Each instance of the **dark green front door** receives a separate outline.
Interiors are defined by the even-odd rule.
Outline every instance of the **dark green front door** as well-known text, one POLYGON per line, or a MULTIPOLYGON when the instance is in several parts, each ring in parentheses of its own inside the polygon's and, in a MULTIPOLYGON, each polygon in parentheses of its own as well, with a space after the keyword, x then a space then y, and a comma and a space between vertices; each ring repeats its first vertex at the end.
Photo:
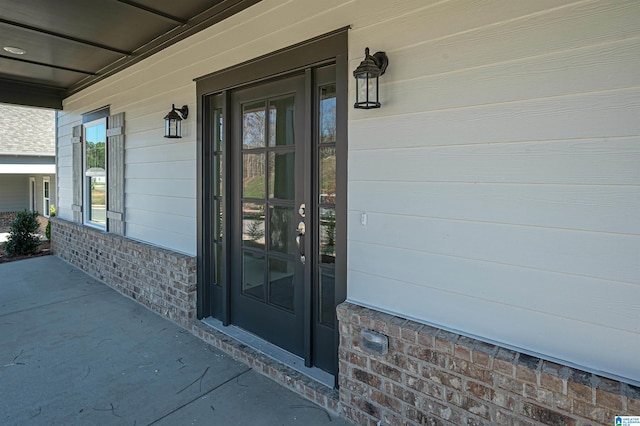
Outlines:
POLYGON ((233 216, 231 286, 231 321, 236 324, 297 355, 304 357, 304 321, 305 266, 299 255, 304 249, 304 235, 298 235, 297 226, 303 219, 298 212, 300 205, 304 204, 304 150, 305 131, 304 108, 305 102, 304 75, 298 75, 252 88, 235 91, 232 95, 232 145, 235 152, 233 190, 235 197, 233 216))
POLYGON ((205 177, 209 189, 205 198, 205 214, 204 275, 208 280, 208 312, 228 324, 234 324, 304 359, 305 365, 318 367, 333 374, 337 373, 337 354, 336 305, 344 300, 346 272, 346 139, 346 94, 337 97, 336 66, 330 64, 308 68, 258 84, 247 85, 206 96, 204 103, 205 177))

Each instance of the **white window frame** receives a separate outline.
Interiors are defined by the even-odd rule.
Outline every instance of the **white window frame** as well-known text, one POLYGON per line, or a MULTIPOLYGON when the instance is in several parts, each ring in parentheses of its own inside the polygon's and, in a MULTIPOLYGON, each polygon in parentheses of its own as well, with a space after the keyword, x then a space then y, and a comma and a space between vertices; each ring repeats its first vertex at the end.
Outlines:
POLYGON ((43 177, 42 193, 43 197, 43 216, 48 218, 50 215, 50 206, 51 190, 50 177, 46 176, 48 177, 43 177), (47 185, 49 191, 45 190, 47 185), (48 196, 46 195, 48 191, 48 196))
POLYGON ((82 187, 83 199, 83 221, 85 225, 91 226, 106 231, 106 218, 108 194, 107 191, 108 184, 107 167, 108 158, 107 157, 107 149, 106 144, 108 143, 106 138, 107 118, 105 117, 87 123, 83 123, 82 154, 83 173, 83 183, 82 187), (104 224, 91 219, 92 206, 90 197, 89 196, 90 186, 89 181, 91 178, 86 175, 87 169, 87 154, 86 150, 87 136, 87 128, 103 123, 105 127, 105 172, 105 215, 104 224))

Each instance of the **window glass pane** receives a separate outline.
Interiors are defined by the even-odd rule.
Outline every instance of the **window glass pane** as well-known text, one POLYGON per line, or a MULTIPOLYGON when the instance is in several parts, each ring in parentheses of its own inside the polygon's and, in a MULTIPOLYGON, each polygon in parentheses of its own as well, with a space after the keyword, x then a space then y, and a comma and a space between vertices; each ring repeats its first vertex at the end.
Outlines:
POLYGON ((320 104, 319 109, 319 121, 320 143, 335 142, 336 140, 336 88, 335 83, 320 87, 320 91, 319 100, 320 104))
POLYGON ((243 203, 243 221, 242 225, 243 229, 243 245, 246 247, 250 247, 264 249, 265 245, 265 208, 264 204, 252 203, 243 203))
POLYGON ((294 134, 294 95, 288 97, 270 101, 269 108, 269 146, 277 146, 292 145, 295 143, 294 134))
POLYGON ((88 199, 88 203, 90 207, 89 215, 89 220, 101 224, 106 224, 106 178, 104 175, 99 177, 91 177, 87 179, 87 185, 89 189, 88 199))
POLYGON ((295 196, 295 152, 281 153, 269 152, 269 198, 293 200, 295 196))
POLYGON ((297 249, 295 242, 296 233, 294 224, 294 211, 293 207, 271 206, 269 209, 269 231, 270 235, 269 244, 269 249, 283 253, 291 254, 295 254, 297 249))
POLYGON ((242 289, 243 293, 264 300, 264 278, 265 260, 264 256, 247 251, 243 251, 243 268, 242 289))
POLYGON ((44 196, 45 198, 49 198, 49 181, 44 181, 44 196))
POLYGON ((266 121, 266 106, 264 101, 262 101, 243 105, 243 149, 257 148, 265 146, 266 121))
POLYGON ((243 191, 242 196, 246 198, 256 198, 263 199, 265 196, 265 153, 260 153, 256 154, 243 154, 243 191))
POLYGON ((320 147, 320 189, 319 202, 325 204, 335 204, 336 184, 336 146, 320 147))
POLYGON ((92 222, 99 224, 106 224, 106 182, 107 178, 106 173, 106 120, 100 122, 92 125, 85 126, 85 174, 86 180, 85 189, 85 194, 88 206, 87 211, 87 219, 92 222))
POLYGON ((335 247, 336 239, 335 226, 336 222, 335 213, 335 209, 331 208, 320 208, 320 259, 321 263, 326 263, 331 264, 335 263, 335 247))
POLYGON ((320 285, 319 292, 320 290, 319 305, 319 321, 323 324, 332 327, 335 325, 335 272, 333 269, 325 268, 320 268, 320 285))
POLYGON ((269 259, 269 303, 282 307, 290 311, 294 311, 294 280, 295 264, 294 262, 271 258, 269 259))

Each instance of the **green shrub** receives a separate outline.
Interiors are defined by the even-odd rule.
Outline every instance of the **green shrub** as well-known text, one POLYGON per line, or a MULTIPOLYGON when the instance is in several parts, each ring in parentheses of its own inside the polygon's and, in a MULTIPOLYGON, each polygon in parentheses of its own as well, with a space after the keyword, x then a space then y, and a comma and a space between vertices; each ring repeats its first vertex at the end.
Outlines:
POLYGON ((28 212, 26 210, 17 214, 15 219, 11 224, 8 238, 3 245, 4 250, 11 256, 29 254, 35 253, 38 249, 40 245, 40 238, 38 234, 39 227, 38 216, 38 212, 28 212))
MULTIPOLYGON (((51 238, 51 222, 49 219, 45 230, 45 233, 46 237, 49 241, 51 238)), ((50 218, 55 217, 56 215, 56 211, 55 206, 51 205, 50 208, 50 218)))

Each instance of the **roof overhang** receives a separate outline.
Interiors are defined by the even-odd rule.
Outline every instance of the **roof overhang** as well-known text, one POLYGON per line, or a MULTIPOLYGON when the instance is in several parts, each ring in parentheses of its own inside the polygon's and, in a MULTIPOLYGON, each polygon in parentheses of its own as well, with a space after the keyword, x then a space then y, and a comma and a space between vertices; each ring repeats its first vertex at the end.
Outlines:
POLYGON ((259 2, 260 0, 107 0, 99 2, 83 0, 29 0, 3 0, 0 4, 0 103, 6 103, 58 109, 62 109, 63 99, 129 67, 150 56, 259 2), (3 47, 19 47, 27 53, 19 54, 4 51, 3 47))

